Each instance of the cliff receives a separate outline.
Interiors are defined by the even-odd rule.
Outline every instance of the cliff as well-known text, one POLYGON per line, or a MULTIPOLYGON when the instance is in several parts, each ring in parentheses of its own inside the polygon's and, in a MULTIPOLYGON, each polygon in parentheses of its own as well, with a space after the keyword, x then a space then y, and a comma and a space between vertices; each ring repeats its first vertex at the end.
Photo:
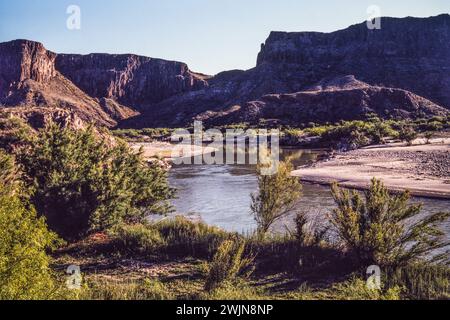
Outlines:
POLYGON ((380 30, 369 30, 365 23, 352 26, 346 29, 330 33, 302 32, 272 32, 259 53, 257 61, 258 66, 269 65, 276 70, 283 81, 290 83, 294 92, 300 90, 302 86, 319 81, 325 77, 350 74, 370 84, 399 88, 411 91, 450 109, 450 15, 445 14, 428 18, 382 18, 380 30))
MULTIPOLYGON (((48 120, 53 114, 55 120, 59 121, 61 113, 60 109, 67 111, 66 119, 79 119, 86 123, 94 123, 98 125, 111 127, 118 124, 110 115, 106 113, 96 100, 85 93, 58 72, 55 67, 56 54, 45 49, 41 43, 25 40, 17 40, 0 44, 0 105, 7 108, 2 111, 21 112, 23 118, 31 116, 35 119, 40 118, 48 120), (26 108, 34 111, 29 113, 26 108), (48 111, 53 108, 56 112, 48 111)), ((30 121, 35 124, 40 121, 30 121)))
POLYGON ((113 99, 123 104, 142 109, 172 96, 182 93, 200 89, 207 86, 204 76, 191 72, 186 64, 182 63, 134 55, 113 55, 105 54, 73 55, 61 54, 56 57, 56 68, 67 78, 92 97, 113 99))

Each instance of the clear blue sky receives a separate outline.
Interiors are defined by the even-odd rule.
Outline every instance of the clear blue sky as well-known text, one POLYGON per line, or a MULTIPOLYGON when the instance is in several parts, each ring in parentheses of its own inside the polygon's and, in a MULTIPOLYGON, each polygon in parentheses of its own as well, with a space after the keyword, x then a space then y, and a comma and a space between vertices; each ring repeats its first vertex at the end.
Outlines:
POLYGON ((0 0, 0 42, 21 38, 43 42, 48 49, 62 53, 86 53, 97 52, 120 53, 132 53, 186 62, 192 70, 211 74, 230 69, 247 69, 254 66, 261 43, 265 41, 270 31, 333 31, 366 20, 368 6, 374 4, 379 5, 383 16, 418 16, 422 17, 450 12, 450 0, 249 0, 67 0, 0 0), (81 8, 81 30, 71 31, 66 28, 66 8, 73 3, 81 8))

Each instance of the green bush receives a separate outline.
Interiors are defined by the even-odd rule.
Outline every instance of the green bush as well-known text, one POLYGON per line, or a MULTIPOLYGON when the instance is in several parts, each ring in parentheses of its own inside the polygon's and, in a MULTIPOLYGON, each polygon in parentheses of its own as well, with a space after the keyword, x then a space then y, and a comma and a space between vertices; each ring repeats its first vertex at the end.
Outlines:
POLYGON ((418 134, 411 125, 406 125, 401 127, 398 134, 398 138, 403 141, 407 142, 408 145, 412 145, 412 143, 418 136, 418 134))
POLYGON ((329 230, 329 226, 322 224, 317 223, 316 221, 310 222, 309 223, 305 213, 299 211, 294 218, 295 228, 296 226, 294 236, 301 246, 318 246, 322 243, 326 241, 326 236, 329 230))
POLYGON ((194 223, 182 217, 177 217, 173 219, 165 219, 156 223, 150 223, 130 225, 121 225, 112 229, 111 234, 117 249, 126 253, 150 255, 168 255, 182 257, 209 258, 213 256, 221 242, 236 235, 230 234, 215 227, 211 227, 203 223, 194 223))
POLYGON ((167 200, 173 196, 173 191, 168 185, 166 172, 156 164, 147 164, 140 154, 133 153, 125 143, 119 143, 114 146, 107 146, 94 132, 92 128, 77 131, 52 124, 39 132, 37 136, 26 148, 22 148, 19 160, 34 190, 31 200, 39 214, 46 216, 50 228, 66 239, 76 239, 90 231, 101 231, 123 222, 130 223, 142 221, 148 213, 163 214, 170 209, 167 200))
POLYGON ((21 146, 25 140, 34 134, 34 133, 30 126, 26 124, 23 120, 17 117, 12 116, 6 113, 3 113, 0 109, 0 148, 5 150, 11 153, 17 148, 21 146))
POLYGON ((257 223, 257 232, 262 237, 266 234, 274 223, 294 211, 301 196, 302 186, 298 178, 290 176, 293 169, 292 162, 288 161, 279 163, 276 173, 272 175, 268 175, 263 172, 264 166, 259 166, 257 171, 258 185, 258 192, 251 195, 251 211, 257 223))
POLYGON ((39 299, 51 299, 57 294, 58 290, 50 268, 50 258, 46 252, 56 246, 57 236, 48 231, 44 218, 37 218, 35 210, 20 198, 20 192, 14 180, 15 171, 12 158, 0 151, 0 300, 39 299))
POLYGON ((410 198, 409 192, 404 192, 400 194, 391 194, 380 180, 373 179, 369 190, 364 193, 364 199, 357 190, 352 192, 339 188, 337 184, 333 184, 332 191, 337 207, 331 214, 330 219, 340 238, 349 250, 356 254, 360 263, 366 266, 374 264, 382 266, 398 266, 423 259, 433 250, 446 246, 442 241, 444 234, 438 227, 441 223, 449 217, 450 213, 440 213, 431 215, 412 223, 411 218, 417 217, 421 210, 421 204, 407 205, 410 198))

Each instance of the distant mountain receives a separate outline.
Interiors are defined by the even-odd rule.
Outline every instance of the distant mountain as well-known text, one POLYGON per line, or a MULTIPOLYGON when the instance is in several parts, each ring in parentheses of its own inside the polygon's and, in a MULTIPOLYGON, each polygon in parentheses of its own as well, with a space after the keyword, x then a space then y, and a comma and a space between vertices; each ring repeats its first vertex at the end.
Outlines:
POLYGON ((382 18, 381 30, 369 30, 364 22, 333 33, 303 32, 272 32, 259 53, 256 67, 246 71, 236 70, 223 72, 213 77, 193 72, 183 63, 132 55, 91 54, 87 55, 56 54, 48 51, 38 42, 19 40, 0 44, 0 104, 6 107, 59 108, 75 115, 83 121, 92 121, 103 126, 140 127, 181 126, 191 124, 195 118, 211 124, 223 124, 242 121, 257 122, 262 118, 293 125, 302 123, 362 119, 369 113, 375 113, 384 118, 414 118, 449 114, 450 104, 450 15, 446 14, 428 18, 382 18))
MULTIPOLYGON (((265 101, 262 97, 271 94, 291 94, 304 91, 326 79, 332 79, 351 75, 370 86, 404 90, 403 99, 393 99, 392 95, 383 99, 384 107, 374 107, 376 101, 367 96, 356 102, 352 96, 352 106, 356 106, 353 117, 351 108, 346 111, 347 118, 361 118, 361 109, 376 112, 382 111, 379 116, 390 117, 384 110, 396 110, 395 115, 404 114, 414 115, 418 113, 396 111, 415 105, 408 97, 422 97, 433 102, 434 110, 437 104, 450 110, 450 14, 427 18, 382 18, 382 29, 370 31, 364 23, 331 33, 305 32, 272 32, 259 53, 256 67, 247 71, 231 71, 222 73, 208 80, 209 86, 201 90, 170 98, 140 116, 124 122, 124 126, 150 126, 161 122, 168 125, 186 124, 199 117, 208 122, 208 113, 218 124, 223 115, 223 123, 230 121, 229 111, 246 108, 253 101, 265 101)), ((344 93, 339 91, 334 93, 315 94, 317 106, 308 99, 302 99, 296 103, 304 103, 301 109, 308 108, 308 112, 301 113, 305 118, 297 120, 303 123, 331 117, 317 116, 319 104, 343 108, 348 107, 332 101, 334 96, 342 97, 344 93)), ((285 118, 289 118, 289 113, 294 111, 285 103, 278 103, 276 114, 286 114, 285 118)), ((426 114, 434 114, 433 110, 423 107, 422 111, 426 114)), ((258 116, 276 116, 271 111, 258 116)), ((339 112, 331 112, 339 117, 339 112)), ((384 90, 377 97, 388 91, 384 90)))

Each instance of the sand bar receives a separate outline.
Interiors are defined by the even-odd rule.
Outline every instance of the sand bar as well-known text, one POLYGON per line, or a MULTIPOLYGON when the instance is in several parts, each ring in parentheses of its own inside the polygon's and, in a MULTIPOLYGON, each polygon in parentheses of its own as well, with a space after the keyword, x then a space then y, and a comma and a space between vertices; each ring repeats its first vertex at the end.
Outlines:
POLYGON ((413 146, 406 146, 402 144, 392 144, 365 148, 343 153, 339 153, 329 160, 320 162, 308 167, 303 167, 294 171, 292 175, 301 177, 302 181, 328 185, 336 181, 342 186, 359 189, 367 189, 373 176, 381 179, 389 189, 397 191, 408 189, 415 196, 450 199, 450 139, 438 139, 429 144, 423 144, 423 141, 417 140, 413 146))

